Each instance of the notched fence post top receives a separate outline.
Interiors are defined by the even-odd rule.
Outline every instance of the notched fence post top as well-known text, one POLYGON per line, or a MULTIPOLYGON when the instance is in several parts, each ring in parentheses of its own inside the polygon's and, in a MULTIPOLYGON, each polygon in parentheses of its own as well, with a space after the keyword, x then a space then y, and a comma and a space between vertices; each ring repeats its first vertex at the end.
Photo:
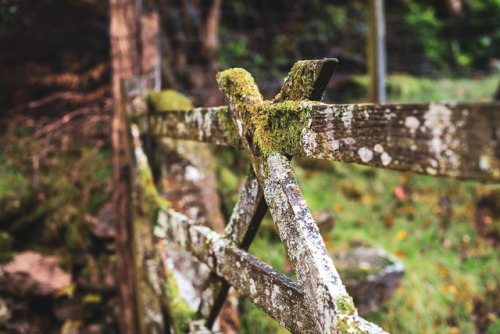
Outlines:
POLYGON ((306 99, 314 101, 320 101, 323 97, 324 92, 329 81, 338 64, 338 60, 334 58, 325 58, 320 60, 311 60, 299 61, 295 63, 287 77, 284 79, 284 83, 279 94, 275 98, 274 102, 281 102, 286 100, 290 100, 294 101, 306 99))
POLYGON ((264 100, 252 76, 246 70, 239 68, 230 69, 217 74, 217 81, 229 104, 229 108, 236 112, 233 118, 239 134, 241 138, 245 137, 248 147, 253 146, 264 158, 273 152, 280 152, 289 151, 297 145, 301 146, 304 140, 303 131, 310 121, 312 116, 312 105, 316 104, 322 97, 327 84, 337 64, 337 59, 326 59, 319 60, 300 61, 295 64, 285 81, 282 91, 273 102, 264 100))

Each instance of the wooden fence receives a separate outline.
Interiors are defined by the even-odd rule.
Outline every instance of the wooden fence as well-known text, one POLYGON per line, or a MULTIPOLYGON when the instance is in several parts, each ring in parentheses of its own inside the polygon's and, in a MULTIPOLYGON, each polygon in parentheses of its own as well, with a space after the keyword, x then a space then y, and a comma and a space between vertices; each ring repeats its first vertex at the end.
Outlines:
POLYGON ((201 332, 211 327, 231 286, 290 331, 296 333, 386 333, 382 329, 360 317, 335 268, 295 179, 290 160, 293 155, 436 175, 443 175, 486 182, 497 182, 500 178, 500 103, 355 104, 351 105, 330 105, 319 102, 337 63, 336 58, 297 62, 285 80, 281 91, 273 101, 264 101, 251 75, 243 69, 232 69, 217 74, 217 80, 229 106, 156 113, 148 112, 140 79, 125 80, 123 102, 130 115, 129 160, 131 165, 133 240, 139 318, 142 332, 168 332, 176 320, 171 315, 173 305, 167 295, 161 256, 153 235, 153 224, 162 231, 167 239, 192 253, 214 273, 202 296, 198 317, 203 319, 202 326, 191 326, 191 332, 201 332), (148 159, 141 145, 141 135, 146 143, 165 137, 243 148, 248 155, 253 172, 241 188, 238 201, 222 236, 205 226, 199 226, 184 215, 170 208, 168 202, 158 195, 148 159), (294 281, 246 252, 254 237, 264 214, 269 208, 298 281, 294 281))

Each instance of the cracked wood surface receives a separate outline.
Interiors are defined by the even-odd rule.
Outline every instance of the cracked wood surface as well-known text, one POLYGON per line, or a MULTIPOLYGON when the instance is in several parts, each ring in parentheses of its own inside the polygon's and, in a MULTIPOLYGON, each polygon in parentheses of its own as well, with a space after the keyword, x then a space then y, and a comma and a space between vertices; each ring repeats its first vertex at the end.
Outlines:
MULTIPOLYGON (((257 121, 255 117, 243 117, 265 103, 249 72, 240 69, 226 71, 218 74, 219 85, 229 103, 229 109, 258 179, 264 190, 264 195, 267 202, 299 284, 303 292, 304 298, 317 326, 318 332, 325 333, 335 333, 353 331, 364 333, 385 333, 379 326, 360 320, 351 298, 346 291, 327 251, 318 229, 295 180, 293 172, 288 160, 283 154, 276 152, 264 157, 260 147, 255 147, 255 141, 248 135, 255 126, 252 122, 257 121)), ((317 87, 316 79, 326 80, 324 75, 314 75, 312 80, 306 82, 311 87, 317 87)), ((307 99, 313 90, 305 88, 303 96, 296 96, 297 99, 307 99)), ((292 69, 289 78, 295 76, 292 69)), ((324 62, 332 61, 325 58, 324 62)), ((314 96, 320 95, 316 91, 314 96)), ((316 67, 308 67, 312 70, 316 67)))
MULTIPOLYGON (((252 170, 239 194, 239 199, 235 206, 228 224, 225 230, 225 237, 243 250, 247 250, 255 235, 262 219, 267 209, 267 205, 264 199, 262 190, 252 170)), ((201 302, 199 312, 206 321, 209 328, 212 326, 224 302, 230 287, 229 283, 222 278, 215 275, 212 275, 201 297, 201 302)))
POLYGON ((234 245, 231 240, 223 237, 209 228, 197 225, 185 216, 171 209, 167 209, 159 211, 158 224, 164 229, 167 239, 176 243, 193 254, 219 276, 223 278, 240 293, 251 301, 267 314, 293 333, 319 333, 310 312, 304 301, 303 295, 297 283, 287 277, 268 265, 260 261, 234 245))
MULTIPOLYGON (((312 115, 305 123, 301 134, 302 142, 289 151, 281 151, 285 154, 344 162, 352 162, 369 166, 411 171, 423 174, 449 176, 486 182, 500 182, 500 101, 490 103, 432 103, 410 104, 359 104, 345 105, 323 104, 311 104, 312 115)), ((141 131, 160 136, 167 136, 179 139, 199 140, 227 146, 232 144, 226 137, 215 112, 210 109, 204 109, 200 111, 170 112, 154 116, 150 119, 151 125, 147 126, 147 116, 140 116, 141 131), (180 131, 172 125, 177 121, 183 124, 180 131), (195 113, 201 113, 201 117, 194 117, 195 113)))

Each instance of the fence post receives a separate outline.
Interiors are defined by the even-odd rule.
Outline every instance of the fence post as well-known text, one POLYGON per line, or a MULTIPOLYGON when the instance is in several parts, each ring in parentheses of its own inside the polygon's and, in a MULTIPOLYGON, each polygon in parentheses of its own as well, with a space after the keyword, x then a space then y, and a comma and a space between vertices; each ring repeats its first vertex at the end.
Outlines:
POLYGON ((385 37, 384 0, 369 0, 368 13, 368 30, 369 28, 367 39, 367 56, 368 68, 370 76, 369 95, 370 102, 377 103, 386 103, 386 60, 385 37))
POLYGON ((137 314, 134 275, 134 270, 130 265, 133 261, 130 230, 131 221, 130 216, 130 169, 126 136, 125 113, 121 99, 121 79, 128 76, 139 74, 140 68, 139 59, 138 12, 135 0, 110 0, 110 30, 112 77, 113 111, 112 122, 113 168, 113 196, 112 194, 114 224, 116 232, 115 242, 116 246, 119 287, 123 316, 120 323, 120 332, 128 334, 135 334, 139 332, 137 314))
MULTIPOLYGON (((165 289, 166 282, 162 259, 153 232, 152 221, 156 220, 157 210, 157 203, 150 201, 148 197, 154 186, 152 175, 145 155, 138 156, 134 147, 140 146, 140 140, 137 128, 131 128, 127 121, 127 146, 128 152, 127 157, 131 171, 130 176, 131 205, 130 209, 131 223, 131 247, 133 255, 133 262, 128 265, 133 267, 134 272, 138 322, 140 333, 169 333, 169 307, 165 289), (130 138, 130 130, 137 131, 130 138)), ((143 109, 147 106, 144 99, 149 79, 141 77, 133 77, 122 80, 122 98, 123 108, 127 114, 133 114, 136 109, 143 109)))

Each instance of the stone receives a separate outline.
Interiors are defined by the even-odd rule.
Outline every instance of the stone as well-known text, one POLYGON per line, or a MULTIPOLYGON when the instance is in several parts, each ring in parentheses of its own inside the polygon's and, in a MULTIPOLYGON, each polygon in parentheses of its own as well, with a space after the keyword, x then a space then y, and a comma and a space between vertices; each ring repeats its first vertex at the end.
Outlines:
POLYGON ((365 315, 376 310, 391 298, 395 290, 399 287, 400 281, 404 273, 404 267, 403 263, 380 247, 371 247, 361 246, 348 249, 330 254, 338 270, 344 284, 348 292, 352 297, 360 315, 365 315))
POLYGON ((63 270, 59 264, 59 259, 53 256, 45 256, 35 252, 28 251, 17 254, 12 261, 4 265, 0 265, 0 291, 2 291, 21 296, 30 295, 46 296, 57 292, 71 283, 71 275, 63 270))
POLYGON ((321 233, 326 233, 334 229, 335 223, 333 215, 331 210, 329 209, 324 209, 313 214, 313 217, 316 222, 321 233))

